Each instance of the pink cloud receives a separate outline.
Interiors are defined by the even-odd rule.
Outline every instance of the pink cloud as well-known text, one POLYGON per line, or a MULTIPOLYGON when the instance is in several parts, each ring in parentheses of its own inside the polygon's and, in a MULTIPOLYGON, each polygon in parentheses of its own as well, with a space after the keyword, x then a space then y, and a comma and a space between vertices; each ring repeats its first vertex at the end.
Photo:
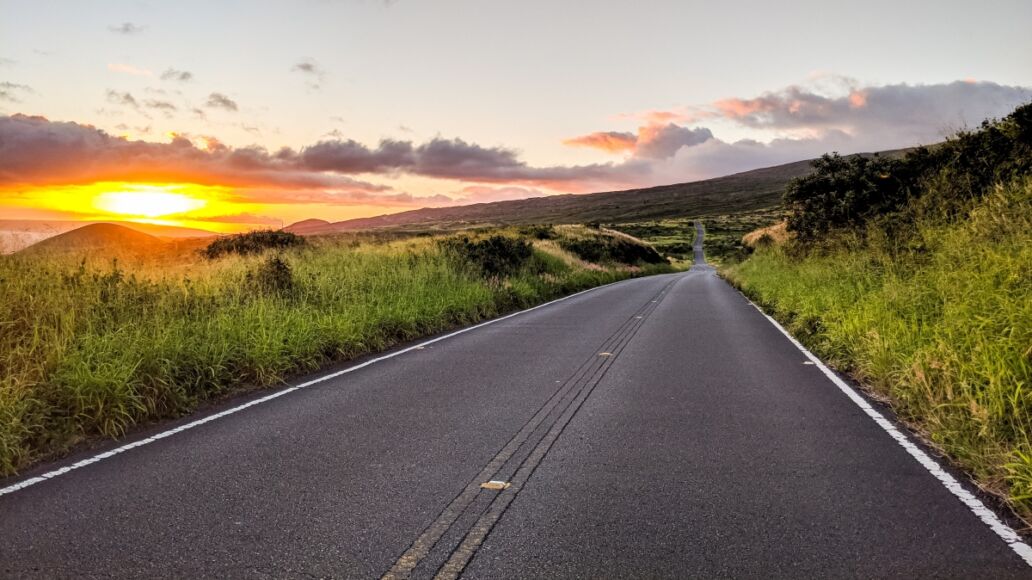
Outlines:
POLYGON ((620 153, 631 151, 636 147, 637 139, 634 134, 626 132, 596 132, 590 134, 563 140, 563 144, 576 147, 584 147, 598 149, 610 153, 620 153))

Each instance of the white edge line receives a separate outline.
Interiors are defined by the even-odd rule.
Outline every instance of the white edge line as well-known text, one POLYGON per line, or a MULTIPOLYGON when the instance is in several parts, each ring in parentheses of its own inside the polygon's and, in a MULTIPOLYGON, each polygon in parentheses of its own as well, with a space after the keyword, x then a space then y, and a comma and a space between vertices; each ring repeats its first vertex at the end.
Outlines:
POLYGON ((369 360, 364 362, 284 389, 251 401, 127 444, 8 486, 0 489, 0 496, 18 491, 125 452, 183 432, 238 412, 270 401, 298 390, 356 371, 374 364, 444 340, 542 308, 594 291, 627 281, 625 279, 587 289, 535 306, 476 324, 369 360))
POLYGON ((833 383, 885 431, 948 490, 954 495, 1007 544, 1027 565, 1032 566, 1032 548, 1022 540, 1020 536, 981 501, 961 485, 952 475, 948 473, 931 457, 907 438, 894 424, 887 419, 854 389, 844 381, 796 339, 779 323, 749 299, 752 305, 817 367, 833 383))

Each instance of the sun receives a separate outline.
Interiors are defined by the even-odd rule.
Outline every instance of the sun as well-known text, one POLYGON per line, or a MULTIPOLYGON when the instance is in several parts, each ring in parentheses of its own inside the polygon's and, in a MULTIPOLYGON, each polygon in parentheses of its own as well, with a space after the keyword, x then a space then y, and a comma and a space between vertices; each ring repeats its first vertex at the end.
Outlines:
POLYGON ((172 191, 167 188, 151 186, 139 186, 121 191, 109 191, 98 194, 93 201, 94 207, 107 213, 146 218, 153 218, 183 213, 200 209, 206 206, 208 201, 172 191))

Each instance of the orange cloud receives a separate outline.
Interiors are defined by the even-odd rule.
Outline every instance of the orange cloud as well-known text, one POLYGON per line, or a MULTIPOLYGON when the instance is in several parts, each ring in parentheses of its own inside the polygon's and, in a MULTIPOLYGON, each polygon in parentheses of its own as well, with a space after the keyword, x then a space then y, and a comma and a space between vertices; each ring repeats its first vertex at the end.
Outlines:
POLYGON ((621 153, 634 150, 637 144, 637 139, 634 134, 625 132, 596 132, 590 134, 564 140, 563 144, 570 146, 592 148, 601 150, 610 153, 621 153))

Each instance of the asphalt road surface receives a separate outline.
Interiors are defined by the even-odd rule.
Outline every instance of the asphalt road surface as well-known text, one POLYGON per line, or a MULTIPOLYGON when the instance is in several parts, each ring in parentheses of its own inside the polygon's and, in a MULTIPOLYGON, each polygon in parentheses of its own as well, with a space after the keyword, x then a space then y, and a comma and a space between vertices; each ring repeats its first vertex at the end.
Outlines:
POLYGON ((401 349, 363 367, 320 381, 236 401, 0 482, 0 577, 241 577, 543 578, 676 577, 933 577, 988 578, 1032 577, 1025 544, 929 460, 887 421, 880 422, 762 314, 704 264, 700 246, 690 272, 619 282, 430 343, 401 349))

